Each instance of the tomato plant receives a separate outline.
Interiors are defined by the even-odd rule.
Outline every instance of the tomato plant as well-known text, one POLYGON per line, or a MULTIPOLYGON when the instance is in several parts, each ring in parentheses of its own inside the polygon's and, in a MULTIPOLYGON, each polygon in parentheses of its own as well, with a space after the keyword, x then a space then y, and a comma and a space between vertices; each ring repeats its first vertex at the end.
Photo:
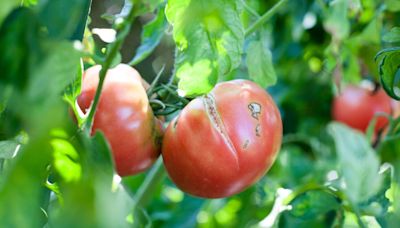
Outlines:
MULTIPOLYGON (((123 176, 135 174, 149 168, 155 161, 160 153, 160 140, 162 132, 162 127, 160 122, 154 116, 148 100, 147 94, 141 81, 141 77, 136 70, 127 65, 120 64, 108 71, 99 103, 93 122, 92 134, 98 130, 102 131, 109 142, 112 150, 118 173, 123 176)), ((89 109, 95 95, 98 84, 101 66, 93 66, 85 71, 83 75, 82 90, 81 94, 77 100, 80 107, 85 113, 89 109)))
MULTIPOLYGON (((381 89, 375 91, 369 90, 365 88, 349 85, 333 100, 332 114, 333 118, 338 121, 346 124, 349 126, 364 132, 366 131, 371 121, 378 113, 390 115, 392 114, 393 110, 391 98, 381 89)), ((377 116, 375 128, 375 132, 383 129, 388 123, 387 118, 383 116, 377 116)))
POLYGON ((211 198, 226 197, 242 191, 260 179, 273 163, 280 147, 282 135, 282 125, 279 111, 271 97, 255 83, 243 80, 235 80, 217 84, 215 88, 207 95, 194 99, 184 108, 179 116, 172 121, 167 129, 163 144, 163 160, 170 177, 182 190, 196 196, 211 198))
POLYGON ((400 222, 400 129, 399 106, 399 95, 400 31, 400 2, 396 0, 272 0, 192 0, 0 0, 0 157, 0 227, 305 227, 397 227, 400 222), (337 95, 333 92, 342 85, 357 85, 367 79, 383 89, 369 92, 356 88, 348 95, 345 89, 337 95), (375 136, 371 128, 365 129, 376 110, 385 113, 386 118, 378 118, 375 136), (357 125, 343 124, 339 119, 348 114, 357 125), (160 120, 169 130, 162 140, 160 120), (355 94, 359 96, 356 103, 346 101, 355 94), (150 83, 141 82, 141 76, 150 83), (384 92, 393 99, 384 98, 384 92))

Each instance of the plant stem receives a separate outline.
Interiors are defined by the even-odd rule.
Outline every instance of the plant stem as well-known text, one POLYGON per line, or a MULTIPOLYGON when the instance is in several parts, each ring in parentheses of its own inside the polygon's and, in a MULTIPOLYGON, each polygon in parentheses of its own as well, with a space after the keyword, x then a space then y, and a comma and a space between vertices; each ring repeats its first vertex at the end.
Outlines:
POLYGON ((275 4, 272 8, 265 13, 254 23, 245 31, 245 36, 249 36, 250 35, 261 26, 277 12, 288 0, 280 0, 279 2, 275 4))
POLYGON ((241 3, 245 9, 247 11, 253 16, 258 19, 259 17, 260 19, 260 15, 252 8, 244 1, 246 0, 241 0, 241 3))
POLYGON ((134 213, 136 212, 138 208, 142 208, 147 204, 149 200, 152 196, 154 194, 155 188, 164 178, 165 176, 165 170, 163 165, 162 158, 160 157, 155 164, 148 174, 144 182, 142 183, 135 196, 135 202, 133 208, 134 213))
POLYGON ((105 79, 107 71, 111 66, 123 43, 124 40, 130 31, 131 25, 135 17, 136 13, 133 6, 130 10, 125 20, 120 26, 118 30, 117 40, 113 43, 111 43, 107 51, 106 56, 99 74, 99 82, 93 102, 91 106, 90 111, 83 126, 84 131, 90 134, 91 128, 93 123, 93 119, 98 105, 101 93, 105 79))

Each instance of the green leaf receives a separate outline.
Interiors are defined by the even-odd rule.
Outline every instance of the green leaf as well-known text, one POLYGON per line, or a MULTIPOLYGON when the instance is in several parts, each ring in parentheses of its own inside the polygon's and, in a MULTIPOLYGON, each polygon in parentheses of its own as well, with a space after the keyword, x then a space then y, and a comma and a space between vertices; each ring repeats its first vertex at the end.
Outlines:
POLYGON ((173 35, 177 48, 175 63, 175 74, 179 81, 178 87, 188 96, 193 96, 203 94, 209 92, 217 82, 218 78, 228 74, 240 64, 241 60, 241 55, 244 38, 244 31, 240 19, 240 14, 235 1, 223 0, 208 1, 204 0, 193 1, 187 0, 182 1, 178 0, 172 0, 167 3, 166 13, 167 19, 173 26, 173 35))
POLYGON ((301 218, 306 220, 310 220, 324 214, 328 213, 328 212, 337 210, 340 206, 339 200, 333 195, 329 193, 318 190, 313 191, 309 191, 296 197, 291 203, 293 209, 289 211, 293 216, 301 218))
POLYGON ((263 87, 267 87, 276 84, 277 78, 273 65, 271 52, 268 48, 264 46, 262 41, 252 41, 249 45, 247 52, 247 56, 246 61, 248 68, 250 78, 263 87))
POLYGON ((19 143, 14 140, 7 140, 5 141, 0 141, 0 159, 7 159, 12 158, 15 154, 18 147, 19 143))
POLYGON ((91 0, 69 0, 67 5, 64 0, 44 0, 41 2, 46 4, 42 6, 42 8, 39 16, 41 23, 47 27, 48 35, 55 38, 67 38, 72 40, 75 39, 81 40, 82 39, 91 2, 91 0))
POLYGON ((388 95, 397 100, 400 100, 400 80, 397 79, 396 75, 400 66, 400 46, 395 48, 391 48, 385 49, 381 51, 376 55, 375 59, 379 65, 379 73, 382 85, 388 95))
POLYGON ((340 123, 332 123, 327 127, 335 142, 340 169, 345 185, 346 186, 342 188, 352 203, 358 203, 368 199, 377 193, 381 185, 382 178, 378 173, 380 163, 376 153, 370 145, 364 135, 360 132, 354 130, 340 123))
POLYGON ((391 29, 391 31, 383 36, 383 40, 386 42, 393 43, 400 42, 400 27, 395 27, 391 29))
POLYGON ((330 8, 329 12, 325 21, 324 24, 325 29, 334 37, 339 40, 343 40, 349 36, 350 30, 350 24, 349 20, 347 16, 348 10, 348 0, 337 0, 335 1, 331 1, 330 8))
POLYGON ((0 6, 0 24, 1 24, 6 16, 15 8, 20 5, 21 0, 4 0, 6 1, 1 1, 0 6))
POLYGON ((141 44, 138 48, 135 55, 129 64, 134 65, 137 64, 149 56, 157 46, 160 42, 168 25, 164 13, 164 8, 160 8, 155 18, 144 26, 142 31, 141 38, 141 44))

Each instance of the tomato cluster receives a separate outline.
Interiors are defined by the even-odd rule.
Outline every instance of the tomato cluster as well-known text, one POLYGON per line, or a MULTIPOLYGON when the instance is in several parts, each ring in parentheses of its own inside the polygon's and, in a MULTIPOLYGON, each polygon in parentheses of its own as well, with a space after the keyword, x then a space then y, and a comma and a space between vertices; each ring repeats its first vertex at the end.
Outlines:
MULTIPOLYGON (((259 180, 272 165, 280 148, 282 137, 282 123, 279 111, 274 102, 267 92, 256 84, 245 80, 236 80, 218 84, 210 93, 192 100, 170 124, 166 130, 162 145, 162 155, 167 172, 176 185, 185 192, 199 197, 214 198, 226 197, 242 191, 259 180)), ((160 139, 162 135, 162 127, 158 119, 154 116, 141 78, 138 72, 129 66, 121 64, 108 71, 94 119, 92 131, 101 130, 109 142, 112 150, 117 172, 122 176, 135 174, 149 168, 161 152, 160 139)), ((83 77, 82 92, 78 99, 79 106, 85 113, 90 106, 95 94, 99 79, 100 66, 94 66, 86 71, 83 77)))

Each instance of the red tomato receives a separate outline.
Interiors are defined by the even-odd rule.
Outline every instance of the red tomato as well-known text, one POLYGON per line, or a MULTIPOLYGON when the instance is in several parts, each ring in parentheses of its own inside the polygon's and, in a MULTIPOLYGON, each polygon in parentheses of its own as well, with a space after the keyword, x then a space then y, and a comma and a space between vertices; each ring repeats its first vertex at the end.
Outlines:
POLYGON ((274 162, 281 144, 282 134, 282 123, 279 111, 269 94, 256 84, 245 80, 236 80, 220 83, 207 95, 193 99, 169 125, 164 138, 162 151, 165 167, 174 183, 182 190, 190 194, 201 197, 210 198, 226 197, 240 192, 260 179, 274 162))
MULTIPOLYGON (((334 102, 333 100, 332 115, 334 120, 341 122, 355 129, 365 132, 370 122, 376 113, 380 112, 384 113, 391 114, 392 110, 391 98, 381 89, 374 93, 367 89, 360 87, 350 85, 345 88, 339 96, 335 97, 334 102)), ((375 133, 387 125, 388 121, 385 117, 378 117, 375 128, 375 133)))
MULTIPOLYGON (((162 132, 161 128, 161 124, 153 115, 148 99, 147 95, 141 81, 141 77, 137 71, 128 65, 120 64, 114 68, 108 70, 94 120, 92 134, 97 130, 102 131, 110 144, 112 151, 118 174, 122 176, 131 175, 135 174, 144 170, 151 166, 160 154, 160 145, 159 140, 162 132)), ((94 98, 98 83, 101 66, 97 65, 86 70, 83 76, 82 89, 81 95, 78 98, 78 104, 85 113, 90 106, 94 98)))

